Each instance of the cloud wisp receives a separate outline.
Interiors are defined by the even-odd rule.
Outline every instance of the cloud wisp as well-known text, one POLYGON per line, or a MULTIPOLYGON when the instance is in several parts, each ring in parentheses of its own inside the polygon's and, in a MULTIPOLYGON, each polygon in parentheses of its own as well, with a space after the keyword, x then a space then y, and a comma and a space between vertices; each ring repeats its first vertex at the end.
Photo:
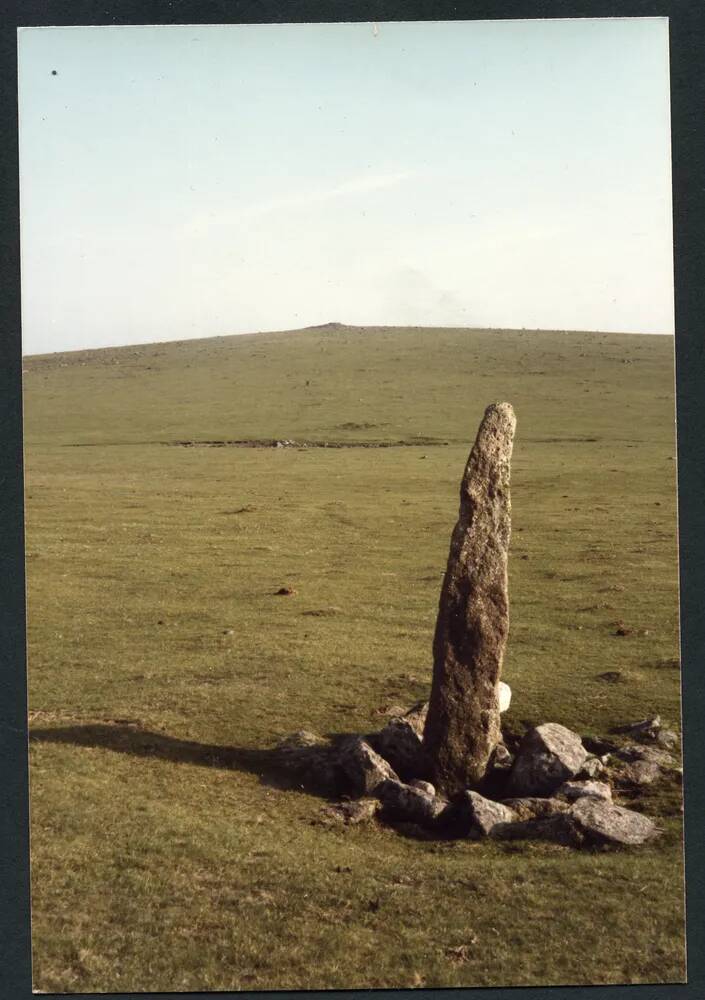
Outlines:
POLYGON ((300 210, 345 198, 368 194, 397 187, 417 177, 419 172, 410 169, 391 172, 363 173, 332 185, 320 187, 279 197, 259 201, 232 208, 226 211, 219 210, 212 213, 202 213, 186 224, 189 231, 200 230, 205 226, 227 226, 251 219, 264 217, 275 213, 300 210))

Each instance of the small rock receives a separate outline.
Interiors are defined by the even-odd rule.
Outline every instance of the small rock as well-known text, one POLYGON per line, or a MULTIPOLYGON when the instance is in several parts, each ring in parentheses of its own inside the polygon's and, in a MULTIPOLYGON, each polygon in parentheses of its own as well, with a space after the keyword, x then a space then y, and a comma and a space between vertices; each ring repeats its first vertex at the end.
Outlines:
POLYGON ((409 782, 410 787, 416 788, 435 798, 436 792, 434 785, 427 781, 419 779, 415 779, 409 782))
POLYGON ((512 693, 509 685, 502 681, 498 681, 498 698, 499 712, 503 713, 509 709, 511 702, 512 693))
POLYGON ((616 671, 606 671, 597 675, 597 679, 610 683, 619 683, 624 679, 622 672, 614 670, 616 671))
POLYGON ((546 723, 528 732, 520 745, 509 779, 508 793, 513 797, 549 795, 565 781, 571 779, 583 766, 587 757, 587 753, 578 735, 557 723, 546 723))
POLYGON ((405 712, 404 708, 397 705, 392 705, 390 706, 383 706, 375 710, 376 714, 396 718, 401 718, 405 712))
POLYGON ((377 799, 369 798, 364 798, 350 802, 344 802, 332 807, 339 812, 343 820, 346 825, 356 825, 370 821, 375 818, 381 807, 380 803, 377 799))
POLYGON ((659 764, 653 761, 645 760, 638 760, 631 763, 626 764, 617 776, 620 784, 632 785, 640 787, 646 786, 652 784, 662 777, 663 772, 659 764))
POLYGON ((300 730, 283 738, 277 746, 277 749, 283 750, 304 748, 328 745, 329 741, 325 738, 315 733, 305 730, 300 730))
POLYGON ((577 800, 568 814, 588 843, 598 845, 638 845, 653 837, 658 832, 652 820, 642 814, 591 796, 586 796, 577 800))
POLYGON ((392 779, 382 782, 377 788, 377 794, 382 804, 383 816, 387 820, 417 824, 423 827, 435 825, 448 808, 447 801, 437 796, 429 794, 420 788, 405 784, 397 780, 392 779))
POLYGON ((575 777, 578 779, 595 779, 605 774, 606 769, 605 764, 600 758, 592 756, 587 758, 580 770, 575 777))
POLYGON ((650 761, 665 767, 671 766, 675 764, 675 760, 673 756, 665 750, 658 747, 637 745, 628 745, 615 751, 612 756, 617 759, 629 763, 636 761, 650 761))
POLYGON ((601 737, 597 737, 593 735, 586 735, 582 737, 582 741, 585 748, 590 754, 601 756, 612 752, 618 749, 618 745, 611 741, 601 737))
POLYGON ((277 590, 275 596, 290 596, 296 594, 296 590, 292 587, 287 586, 283 586, 277 590))
POLYGON ((444 953, 454 964, 461 964, 469 960, 473 950, 474 946, 478 943, 478 939, 476 935, 472 934, 468 942, 457 946, 449 946, 444 949, 444 953))
POLYGON ((658 745, 666 749, 672 749, 676 747, 679 740, 678 736, 675 732, 668 730, 661 730, 657 733, 655 741, 658 745))
POLYGON ((353 737, 346 740, 339 748, 337 758, 339 767, 344 777, 344 784, 348 786, 351 794, 359 797, 370 795, 385 781, 398 781, 398 776, 388 762, 378 755, 367 742, 360 737, 353 737))
POLYGON ((661 723, 660 716, 659 715, 622 726, 616 727, 613 731, 616 733, 628 735, 641 742, 646 742, 655 741, 661 728, 661 723))
POLYGON ((404 714, 403 719, 413 730, 421 741, 423 738, 424 729, 429 705, 428 701, 421 701, 416 703, 404 714))
POLYGON ((574 801, 585 796, 590 796, 612 801, 612 792, 610 786, 603 782, 589 780, 587 781, 569 781, 560 786, 556 794, 564 797, 570 801, 574 801))
POLYGON ((503 743, 499 743, 495 748, 490 759, 489 770, 499 772, 508 772, 511 768, 514 762, 514 757, 508 749, 503 743))
POLYGON ((469 836, 477 838, 491 836, 494 828, 498 824, 513 823, 516 819, 516 814, 509 806, 486 798, 474 791, 467 790, 463 794, 457 809, 456 818, 461 828, 467 829, 469 836))
POLYGON ((530 797, 503 799, 503 804, 509 807, 515 814, 518 821, 524 821, 541 818, 546 818, 561 813, 567 812, 570 806, 566 800, 554 798, 530 797))

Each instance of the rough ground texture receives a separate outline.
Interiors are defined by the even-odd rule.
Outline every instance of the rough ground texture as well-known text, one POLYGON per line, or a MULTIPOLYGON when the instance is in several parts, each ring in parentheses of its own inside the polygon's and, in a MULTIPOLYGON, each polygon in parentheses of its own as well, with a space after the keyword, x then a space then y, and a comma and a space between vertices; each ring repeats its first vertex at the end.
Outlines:
POLYGON ((510 463, 516 422, 513 409, 507 402, 487 407, 467 463, 461 485, 459 517, 451 538, 450 551, 441 593, 433 646, 434 664, 432 688, 423 741, 431 758, 434 783, 444 794, 455 795, 482 782, 491 755, 501 736, 497 689, 508 632, 507 560, 510 537, 510 463))

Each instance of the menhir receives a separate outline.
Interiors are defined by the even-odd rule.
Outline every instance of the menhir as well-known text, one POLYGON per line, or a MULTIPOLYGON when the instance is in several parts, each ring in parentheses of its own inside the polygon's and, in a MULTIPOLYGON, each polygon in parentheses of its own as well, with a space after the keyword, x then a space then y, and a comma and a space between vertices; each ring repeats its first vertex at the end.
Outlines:
POLYGON ((486 409, 461 482, 459 517, 451 538, 449 558, 441 593, 433 647, 434 664, 432 688, 423 742, 431 761, 434 785, 448 797, 458 796, 464 789, 481 787, 492 753, 501 738, 498 687, 509 622, 507 566, 510 535, 510 464, 516 420, 510 403, 494 403, 486 409))

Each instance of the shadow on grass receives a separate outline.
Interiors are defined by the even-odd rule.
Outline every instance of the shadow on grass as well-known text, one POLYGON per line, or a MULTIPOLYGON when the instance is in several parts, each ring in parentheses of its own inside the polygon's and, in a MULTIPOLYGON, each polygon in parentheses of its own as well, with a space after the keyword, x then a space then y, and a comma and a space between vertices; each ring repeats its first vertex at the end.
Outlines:
MULTIPOLYGON (((60 727, 30 729, 30 741, 106 749, 131 756, 151 758, 167 762, 233 770, 250 773, 258 777, 263 784, 280 790, 306 792, 324 800, 340 802, 339 785, 341 779, 334 762, 336 746, 349 734, 329 734, 330 744, 311 746, 287 745, 264 749, 205 744, 139 728, 135 724, 112 723, 91 723, 60 727)), ((628 808, 660 816, 667 824, 661 831, 661 846, 677 844, 682 836, 680 817, 682 806, 681 789, 674 774, 653 788, 618 789, 628 808)), ((391 821, 390 825, 402 836, 413 840, 442 841, 458 839, 452 823, 428 830, 414 823, 391 821)), ((519 850, 510 841, 503 848, 508 852, 519 850)))
MULTIPOLYGON (((145 757, 175 763, 236 770, 255 774, 264 785, 281 790, 307 792, 329 802, 340 802, 339 785, 342 776, 336 772, 334 761, 336 747, 347 737, 359 734, 347 733, 327 734, 328 744, 312 746, 283 746, 265 749, 222 746, 181 739, 166 734, 141 729, 134 724, 112 723, 89 723, 62 727, 34 728, 30 730, 30 741, 106 749, 136 757, 145 757)), ((402 837, 416 840, 433 841, 449 839, 450 835, 446 830, 428 831, 413 823, 391 823, 402 837)))
POLYGON ((331 751, 326 747, 297 747, 295 757, 280 748, 263 749, 216 745, 181 739, 162 733, 141 729, 133 724, 90 723, 70 726, 31 729, 29 735, 30 741, 66 744, 82 747, 101 748, 137 757, 146 757, 169 762, 236 770, 256 774, 264 784, 283 789, 313 792, 327 798, 327 791, 316 787, 312 782, 304 780, 308 772, 320 764, 322 757, 331 751))

